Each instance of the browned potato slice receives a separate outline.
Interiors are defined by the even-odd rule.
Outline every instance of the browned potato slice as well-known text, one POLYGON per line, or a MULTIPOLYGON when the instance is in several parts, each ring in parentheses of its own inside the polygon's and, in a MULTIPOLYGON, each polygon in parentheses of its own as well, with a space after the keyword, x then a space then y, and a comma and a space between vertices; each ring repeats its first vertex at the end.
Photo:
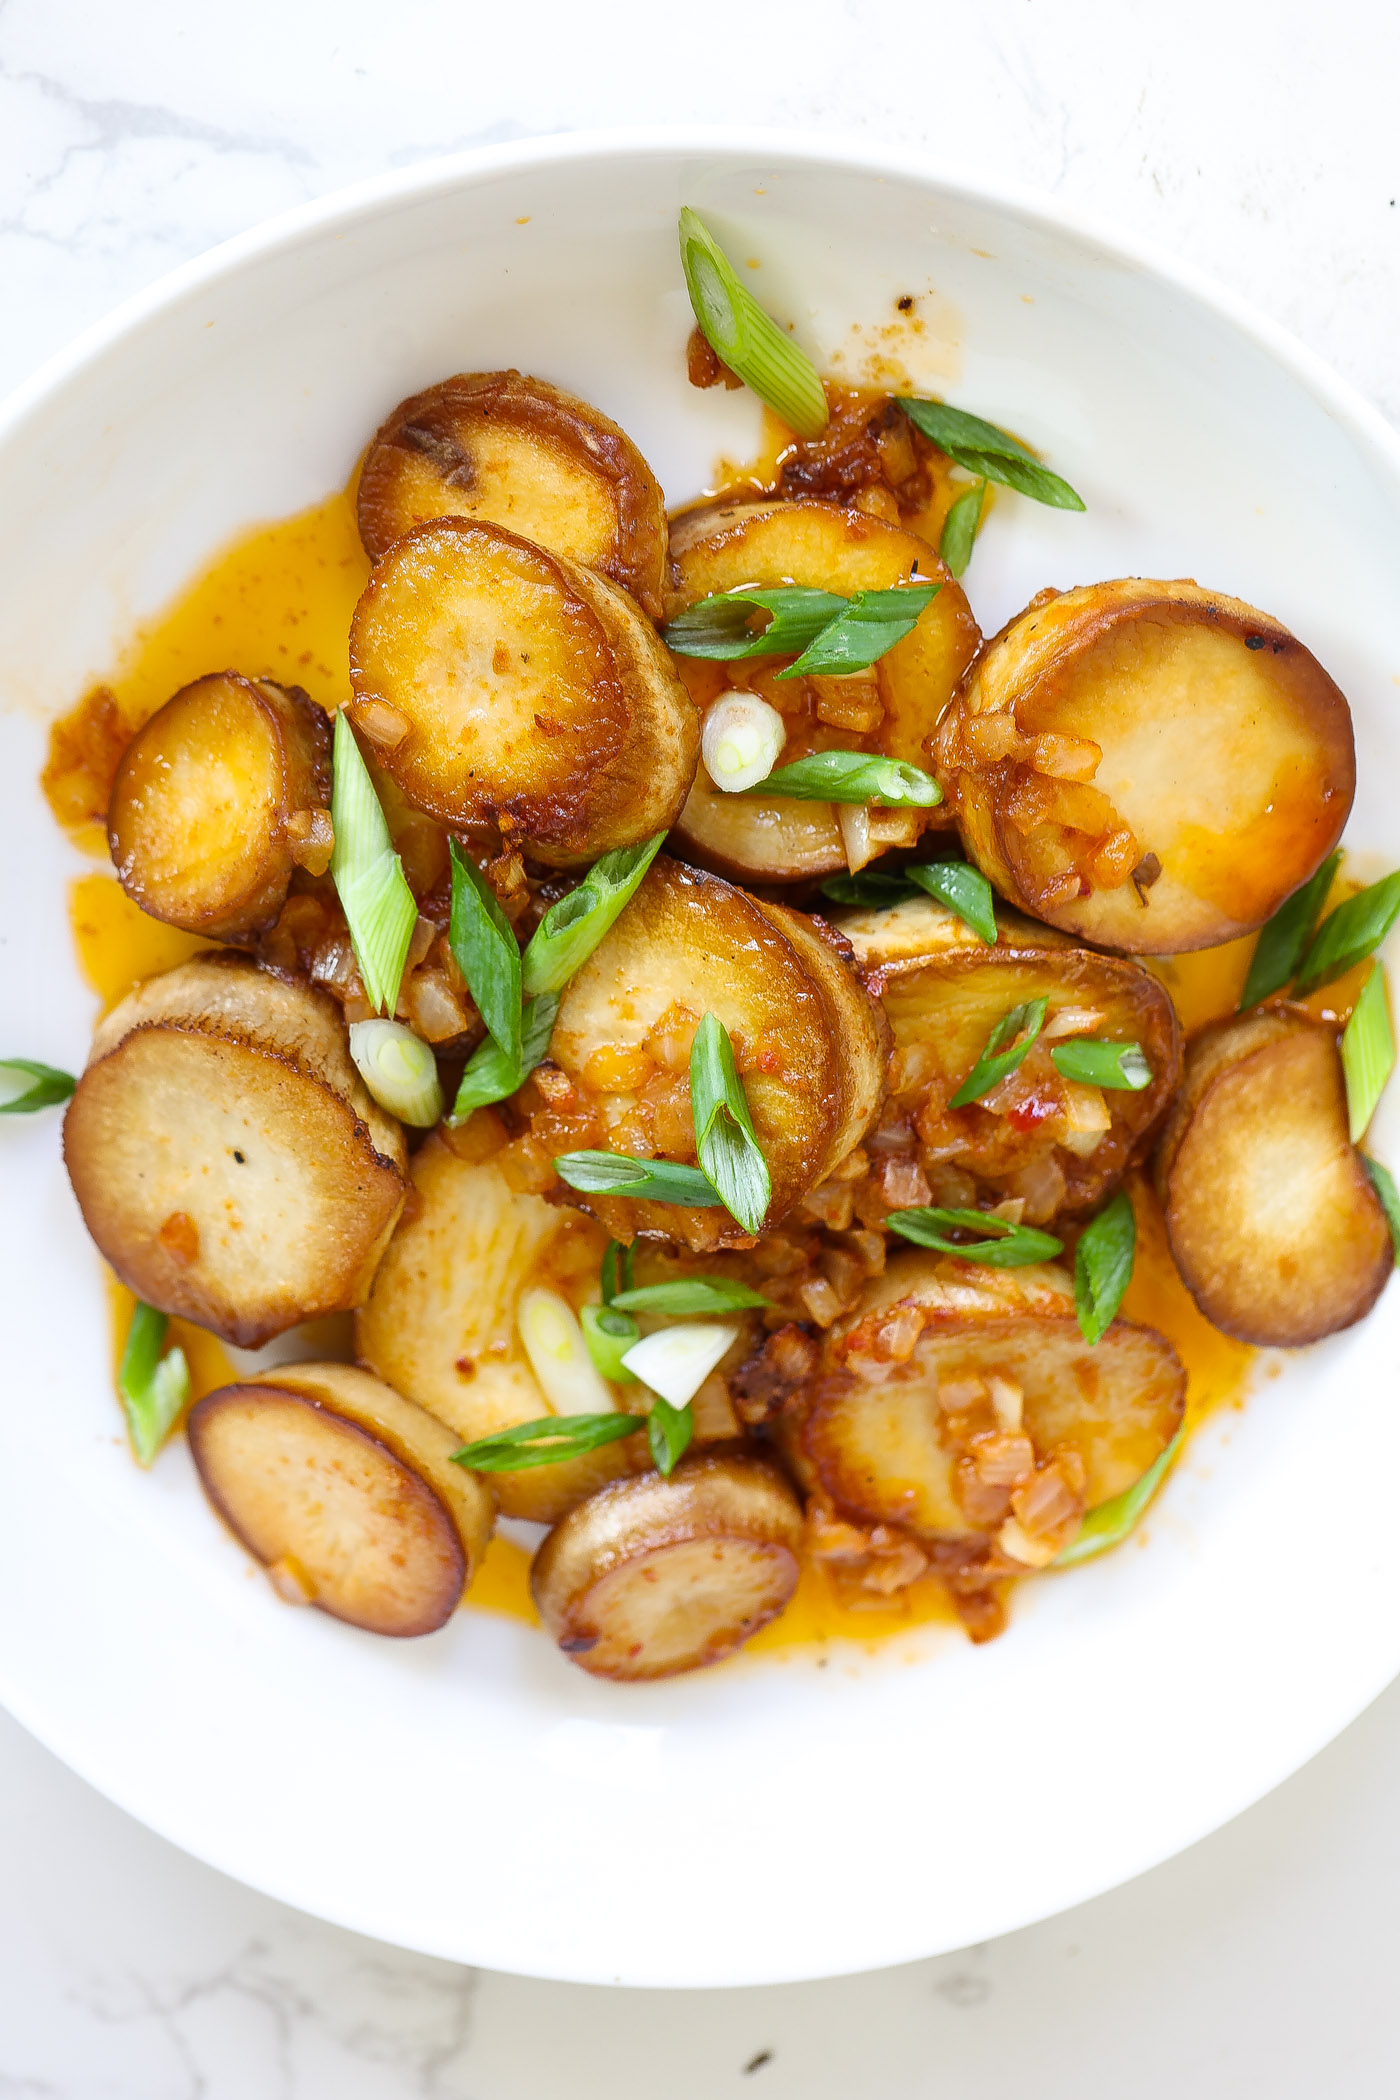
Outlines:
POLYGON ((205 1493, 237 1537, 268 1570, 280 1594, 289 1602, 307 1602, 365 1631, 401 1637, 431 1633, 448 1620, 483 1556, 494 1525, 493 1497, 477 1477, 449 1462, 458 1442, 450 1430, 368 1373, 338 1362, 287 1365, 212 1392, 196 1403, 187 1422, 191 1450, 205 1493))
POLYGON ((836 914, 893 1033, 888 1102, 872 1142, 867 1198, 857 1191, 857 1210, 868 1223, 876 1222, 880 1209, 930 1201, 965 1207, 980 1200, 1021 1200, 1023 1221, 1042 1225, 1060 1212, 1091 1209, 1145 1151, 1177 1086, 1181 1029, 1161 982, 1138 964, 1081 948, 1011 912, 998 914, 998 943, 991 947, 930 897, 882 911, 836 914), (1048 1003, 1042 1034, 1018 1070, 977 1103, 955 1109, 947 1106, 998 1023, 1012 1009, 1042 996, 1048 1003), (1139 1092, 1091 1087, 1063 1079, 1051 1061, 1054 1047, 1078 1036, 1139 1043, 1153 1071, 1151 1083, 1139 1092))
POLYGON ((667 1479, 655 1473, 606 1488, 566 1516, 541 1546, 532 1570, 532 1590, 543 1622, 565 1655, 595 1676, 634 1681, 670 1676, 722 1660, 783 1610, 796 1588, 802 1515, 791 1487, 770 1462, 744 1454, 692 1454, 667 1479))
POLYGON ((405 1150, 401 1127, 372 1101, 350 1059, 342 1012, 327 993, 279 979, 243 956, 203 955, 139 987, 101 1023, 65 1120, 64 1148, 70 1178, 88 1230, 114 1271, 139 1297, 163 1311, 189 1318, 239 1346, 255 1347, 295 1323, 355 1306, 363 1295, 403 1202, 405 1150))
POLYGON ((1191 583, 1125 579, 1040 596, 985 648, 934 739, 935 766, 971 856, 1008 899, 1040 918, 1103 946, 1141 953, 1174 953, 1222 944, 1258 926, 1315 870, 1339 838, 1351 806, 1355 781, 1352 723, 1345 697, 1309 651, 1271 617, 1191 583))
POLYGON ((1395 1263, 1385 1214, 1349 1134, 1344 1082, 1333 1028, 1297 1014, 1261 1012, 1205 1031, 1188 1049, 1183 1086, 1158 1148, 1157 1176, 1173 1257, 1200 1309, 1217 1327, 1250 1343, 1288 1348, 1316 1340, 1360 1320, 1379 1297, 1395 1263))
POLYGON ((816 1381, 791 1433, 829 1502, 860 1520, 900 1526, 921 1540, 979 1542, 989 1557, 988 1578, 1047 1564, 1076 1533, 1084 1511, 1132 1486, 1170 1440, 1184 1415, 1185 1373, 1170 1343, 1153 1331, 1118 1319, 1093 1349, 1078 1332, 1071 1281, 1054 1266, 994 1271, 916 1251, 895 1256, 835 1337, 831 1368, 816 1381))
POLYGON ((330 790, 330 738, 325 716, 302 690, 222 672, 201 678, 174 695, 134 736, 116 772, 107 818, 111 860, 128 895, 152 917, 213 938, 238 939, 275 922, 298 860, 320 874, 329 864, 332 836, 327 807, 330 790))
MULTIPOLYGON (((481 1112, 459 1133, 432 1135, 414 1155, 410 1170, 417 1201, 392 1236, 356 1325, 356 1352, 381 1377, 470 1442, 499 1429, 547 1416, 552 1410, 531 1369, 516 1327, 516 1309, 524 1289, 541 1284, 561 1293, 576 1307, 596 1298, 607 1234, 593 1219, 508 1187, 493 1156, 505 1139, 498 1118, 481 1112)), ((491 1476, 502 1512, 550 1524, 603 1484, 650 1463, 645 1438, 638 1435, 562 1463, 491 1476)))
POLYGON ((616 425, 582 400, 534 378, 511 371, 457 375, 401 403, 376 434, 362 465, 358 490, 358 521, 363 544, 373 561, 415 525, 446 515, 484 519, 595 570, 632 594, 651 616, 660 616, 667 528, 663 493, 637 449, 616 425))
POLYGON ((378 760, 415 806, 451 827, 501 826, 537 861, 565 867, 643 839, 673 823, 691 784, 700 743, 697 713, 650 624, 618 588, 578 564, 487 523, 448 518, 416 528, 381 557, 353 617, 350 646, 356 722, 375 743, 378 760))
MULTIPOLYGON (((721 663, 680 659, 680 668, 702 711, 731 686, 757 691, 787 717, 788 737, 780 766, 820 748, 870 750, 928 768, 927 741, 978 646, 979 633, 960 587, 927 543, 905 530, 856 510, 813 500, 738 504, 687 514, 673 527, 668 618, 709 594, 742 587, 793 584, 848 594, 892 587, 916 574, 942 587, 913 632, 867 672, 847 678, 776 680, 783 658, 721 663)), ((775 882, 816 879, 848 865, 845 839, 833 805, 729 795, 714 788, 701 765, 677 828, 688 854, 736 879, 775 882)), ((946 823, 944 812, 871 811, 876 843, 912 845, 923 828, 946 823)))
MULTIPOLYGON (((551 1057, 572 1084, 571 1111, 593 1117, 597 1135, 554 1147, 557 1152, 592 1143, 617 1152, 691 1162, 696 1158, 688 1073, 690 1042, 703 1015, 712 1010, 727 1028, 772 1180, 771 1222, 781 1218, 858 1140, 876 1094, 872 1065, 879 1039, 862 991, 833 953, 829 963, 812 948, 819 937, 715 877, 660 857, 613 928, 565 989, 551 1043, 551 1057)), ((642 1231, 673 1237, 697 1249, 746 1243, 741 1228, 720 1208, 694 1209, 614 1197, 588 1197, 585 1204, 621 1239, 642 1231)), ((552 1128, 552 1107, 535 1119, 538 1139, 552 1128)))

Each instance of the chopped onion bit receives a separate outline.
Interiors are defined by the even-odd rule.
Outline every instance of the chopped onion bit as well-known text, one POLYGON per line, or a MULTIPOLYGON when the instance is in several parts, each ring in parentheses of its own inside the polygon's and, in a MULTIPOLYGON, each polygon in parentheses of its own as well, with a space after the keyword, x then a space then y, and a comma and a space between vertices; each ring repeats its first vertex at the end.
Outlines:
POLYGON ((736 792, 756 785, 770 775, 786 741, 786 725, 780 712, 756 694, 735 689, 716 701, 706 714, 702 734, 702 758, 713 785, 726 792, 736 792))
POLYGON ((541 1286, 524 1291, 517 1307, 517 1327, 532 1370, 551 1408, 559 1415, 601 1414, 616 1408, 616 1399, 594 1364, 579 1321, 571 1306, 560 1294, 541 1286))
POLYGON ((443 1115, 444 1099, 435 1057, 430 1047, 405 1025, 382 1018, 351 1023, 349 1031, 349 1049, 354 1062, 375 1101, 402 1122, 417 1128, 433 1128, 443 1115))
POLYGON ((697 1322, 673 1325, 645 1337, 628 1350, 621 1360, 634 1377, 676 1408, 684 1408, 738 1337, 739 1328, 729 1323, 697 1322))

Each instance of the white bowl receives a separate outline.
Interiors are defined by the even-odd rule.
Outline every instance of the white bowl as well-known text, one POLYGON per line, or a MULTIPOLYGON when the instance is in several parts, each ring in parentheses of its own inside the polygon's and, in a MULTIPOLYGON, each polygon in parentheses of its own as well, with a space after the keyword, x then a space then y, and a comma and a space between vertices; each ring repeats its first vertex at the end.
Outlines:
MULTIPOLYGON (((0 1696, 67 1763, 154 1829, 233 1875, 346 1926, 444 1956, 543 1976, 648 1985, 761 1983, 901 1962, 1000 1933, 1104 1890, 1198 1838, 1280 1781, 1351 1719, 1400 1668, 1393 1483, 1400 1478, 1396 1292, 1358 1330, 1296 1357, 1193 1443, 1135 1547, 1019 1595, 1007 1636, 984 1650, 932 1629, 870 1656, 752 1658, 670 1685, 617 1689, 585 1679, 524 1626, 468 1611, 434 1639, 397 1645, 279 1606, 202 1502, 182 1445, 141 1476, 118 1434, 100 1275, 61 1170, 56 1117, 2 1125, 6 1372, 0 1444, 0 1696)), ((3 771, 0 781, 0 1051, 80 1066, 93 1012, 71 957, 62 885, 76 865, 38 795, 45 726, 230 533, 307 505, 345 481, 368 432, 399 397, 452 371, 513 364, 571 386, 622 422, 679 500, 757 435, 751 399, 688 388, 681 351, 690 325, 673 230, 680 203, 702 207, 822 356, 878 351, 898 294, 919 293, 928 331, 883 338, 913 379, 1033 436, 1089 502, 1082 518, 1011 500, 996 510, 968 580, 988 632, 1039 587, 1125 574, 1193 575, 1281 615, 1338 678, 1356 710, 1361 782, 1348 842, 1400 861, 1393 584, 1400 562, 1400 447, 1386 426, 1311 358, 1213 292, 1028 200, 974 192, 918 162, 788 138, 674 136, 532 141, 381 180, 229 244, 130 305, 33 382, 0 425, 3 771)))

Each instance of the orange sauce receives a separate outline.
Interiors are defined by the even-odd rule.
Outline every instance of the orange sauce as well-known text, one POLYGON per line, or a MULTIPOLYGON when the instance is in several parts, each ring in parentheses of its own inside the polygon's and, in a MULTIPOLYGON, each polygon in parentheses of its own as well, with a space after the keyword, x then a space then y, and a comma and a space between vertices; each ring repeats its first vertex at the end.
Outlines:
MULTIPOLYGON (((135 728, 182 685, 212 669, 227 667, 304 686, 328 710, 349 698, 347 628, 369 568, 356 534, 352 494, 343 492, 291 519, 244 534, 217 556, 160 618, 140 630, 108 682, 126 723, 135 728)), ((1140 1248, 1123 1312, 1169 1336, 1188 1371, 1188 1419, 1193 1425, 1214 1408, 1242 1402, 1257 1352, 1217 1332, 1197 1310, 1174 1269, 1155 1196, 1140 1177, 1133 1188, 1140 1248)), ((81 972, 107 1011, 140 980, 174 966, 210 944, 151 920, 130 903, 112 876, 93 873, 71 885, 70 919, 81 972)), ((758 1654, 840 1638, 867 1643, 923 1623, 957 1623, 947 1594, 931 1576, 873 1610, 854 1610, 840 1600, 825 1568, 808 1563, 788 1611, 749 1645, 758 1654)), ((1188 1034, 1235 1011, 1254 945, 1252 936, 1215 950, 1148 962, 1170 992, 1188 1034)), ((508 1539, 493 1539, 467 1601, 475 1607, 538 1624, 529 1589, 529 1556, 508 1539)), ((235 1376, 228 1356, 216 1339, 184 1321, 172 1320, 169 1333, 190 1361, 192 1401, 235 1376)), ((771 486, 793 434, 767 411, 759 457, 742 465, 722 463, 716 485, 722 490, 771 486)), ((1344 1022, 1372 965, 1368 963, 1300 1004, 1318 1017, 1344 1022)), ((115 1363, 119 1360, 134 1299, 114 1278, 109 1285, 115 1363)), ((1358 887, 1343 879, 1331 901, 1358 887)))

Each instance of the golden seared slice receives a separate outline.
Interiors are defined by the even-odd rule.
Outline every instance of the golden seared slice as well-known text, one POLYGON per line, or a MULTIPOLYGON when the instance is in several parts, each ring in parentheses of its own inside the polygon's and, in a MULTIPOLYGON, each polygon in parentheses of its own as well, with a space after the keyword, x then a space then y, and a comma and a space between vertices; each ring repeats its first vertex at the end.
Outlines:
POLYGON ((187 1421, 192 1455, 206 1495, 240 1541, 262 1563, 285 1601, 310 1604, 365 1631, 399 1637, 428 1634, 446 1623, 480 1564, 494 1525, 494 1502, 481 1480, 450 1461, 458 1442, 450 1430, 367 1372, 338 1362, 288 1365, 216 1390, 197 1402, 187 1421))
POLYGON ((887 1102, 870 1143, 871 1167, 855 1203, 865 1223, 877 1223, 882 1210, 931 1201, 960 1208, 989 1200, 1019 1202, 1021 1222, 1036 1224, 1092 1208, 1145 1152, 1177 1087, 1181 1053, 1180 1028, 1170 998, 1157 978, 1130 960, 1097 954, 1004 909, 998 913, 998 942, 992 947, 935 900, 923 896, 885 911, 853 911, 835 915, 893 1032, 887 1102), (1042 1030, 1019 1068, 971 1104, 951 1106, 998 1023, 1015 1008, 1043 998, 1047 1005, 1042 1030), (1088 1041, 1138 1045, 1151 1076, 1141 1088, 1104 1087, 1060 1073, 1055 1055, 1088 1041))
POLYGON ((240 939, 276 921, 296 864, 320 875, 328 867, 333 838, 327 806, 330 792, 330 738, 325 716, 302 690, 223 671, 188 684, 154 714, 128 745, 115 777, 107 818, 110 852, 121 883, 134 902, 156 919, 217 939, 240 939))
MULTIPOLYGON (((684 515, 672 530, 668 619, 711 594, 742 588, 797 585, 846 595, 891 588, 916 577, 942 586, 912 632, 865 672, 841 677, 778 679, 781 657, 722 662, 676 659, 703 715, 732 688, 757 692, 783 715, 788 738, 776 764, 786 766, 816 750, 831 748, 879 753, 928 769, 927 741, 978 646, 980 635, 961 588, 925 541, 885 520, 816 500, 731 505, 684 515)), ((768 882, 811 880, 863 862, 889 846, 913 845, 923 829, 948 821, 941 810, 837 810, 834 805, 724 793, 713 785, 702 764, 677 828, 689 855, 735 879, 768 882)))
POLYGON ((776 1467, 763 1458, 737 1454, 691 1454, 667 1478, 655 1473, 607 1487, 574 1510, 551 1532, 536 1556, 530 1583, 542 1620, 562 1651, 593 1676, 635 1681, 670 1676, 722 1660, 783 1610, 795 1590, 803 1519, 794 1491, 776 1467))
POLYGON ((1345 1088, 1334 1027, 1298 1015, 1262 1011, 1207 1030, 1190 1045, 1180 1094, 1163 1131, 1156 1170, 1172 1253, 1184 1281, 1207 1319, 1226 1332, 1259 1345, 1291 1347, 1320 1339, 1361 1319, 1381 1294, 1395 1261, 1383 1209, 1349 1133, 1345 1088))
POLYGON ((660 617, 668 530, 663 493, 643 458, 621 429, 585 402, 542 381, 509 370, 458 375, 402 402, 378 431, 363 461, 358 488, 358 522, 363 544, 373 561, 416 525, 446 515, 486 520, 601 573, 633 596, 652 617, 660 617))
POLYGON ((1346 699, 1313 655, 1271 616, 1193 584, 1129 578, 1040 596, 984 649, 934 739, 935 768, 973 859, 1009 900, 1038 917, 1098 944, 1139 953, 1173 953, 1217 945, 1257 927, 1314 872, 1342 833, 1356 784, 1352 726, 1346 699))
POLYGON ((201 956, 139 987, 102 1022, 64 1121, 64 1150, 70 1178, 88 1230, 113 1270, 139 1297, 162 1311, 190 1319, 238 1346, 255 1347, 294 1324, 358 1304, 403 1203, 405 1150, 401 1127, 372 1100, 350 1058, 342 1012, 328 993, 280 979, 244 956, 223 952, 201 956))
MULTIPOLYGON (((414 1155, 410 1171, 417 1200, 391 1239, 356 1324, 356 1352, 376 1373, 455 1431, 461 1444, 552 1413, 551 1405, 532 1370, 515 1319, 523 1292, 538 1285, 556 1291, 576 1308, 596 1297, 607 1233, 590 1218, 509 1187, 496 1160, 506 1134, 491 1111, 480 1111, 458 1132, 432 1135, 414 1155)), ((619 1440, 573 1460, 490 1476, 504 1514, 550 1523, 607 1482, 649 1462, 644 1436, 619 1440)))
POLYGON ((699 717, 650 623, 618 587, 563 555, 554 554, 493 524, 447 518, 416 528, 383 554, 353 615, 350 644, 354 718, 376 746, 376 758, 416 807, 452 828, 505 825, 524 852, 550 866, 569 866, 641 840, 673 823, 693 779, 699 749, 699 717))
MULTIPOLYGON (((879 1028, 864 992, 833 950, 814 951, 817 934, 717 878, 662 857, 654 862, 633 900, 564 991, 551 1042, 551 1058, 569 1084, 568 1112, 594 1121, 592 1144, 614 1152, 694 1163, 696 1151, 688 1067, 694 1032, 706 1012, 713 1012, 727 1029, 772 1183, 769 1223, 779 1219, 858 1142, 878 1091, 879 1028)), ((614 1196, 580 1198, 620 1239, 656 1232, 699 1249, 747 1243, 741 1228, 720 1208, 691 1208, 614 1196)), ((535 1119, 529 1145, 544 1138, 560 1105, 552 1102, 535 1119)))
POLYGON ((896 1525, 922 1541, 979 1543, 988 1558, 988 1579, 1046 1565, 1075 1536, 1085 1511, 1129 1488, 1169 1443, 1184 1415, 1185 1373, 1170 1343, 1154 1331, 1117 1319, 1094 1348, 1079 1334, 1070 1279, 1054 1266, 995 1271, 918 1252, 896 1255, 835 1335, 828 1368, 795 1416, 797 1448, 829 1502, 861 1521, 896 1525))

